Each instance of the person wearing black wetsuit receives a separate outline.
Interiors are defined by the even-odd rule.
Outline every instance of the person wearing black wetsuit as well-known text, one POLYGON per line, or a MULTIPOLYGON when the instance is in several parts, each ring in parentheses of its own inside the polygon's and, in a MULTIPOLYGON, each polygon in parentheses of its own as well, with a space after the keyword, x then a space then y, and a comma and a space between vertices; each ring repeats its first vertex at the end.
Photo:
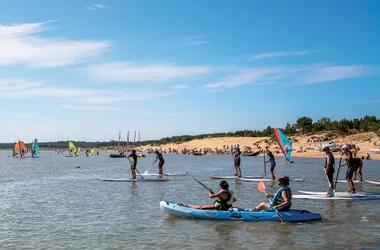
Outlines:
POLYGON ((156 159, 153 164, 158 160, 159 160, 159 174, 162 175, 163 173, 163 166, 165 162, 164 158, 163 157, 162 153, 161 153, 157 150, 155 151, 156 155, 156 159))
POLYGON ((131 169, 132 179, 136 179, 136 171, 137 159, 136 150, 132 150, 132 153, 126 157, 128 158, 132 157, 131 165, 131 169))

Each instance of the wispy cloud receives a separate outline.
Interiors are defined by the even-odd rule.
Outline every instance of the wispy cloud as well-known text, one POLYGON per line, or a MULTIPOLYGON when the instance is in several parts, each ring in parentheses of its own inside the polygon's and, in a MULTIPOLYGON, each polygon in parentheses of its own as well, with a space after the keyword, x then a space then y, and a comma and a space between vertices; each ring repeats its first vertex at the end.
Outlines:
POLYGON ((97 111, 122 111, 125 109, 123 108, 116 107, 98 106, 87 106, 65 105, 60 105, 61 108, 74 110, 81 111, 90 111, 88 110, 97 111))
POLYGON ((17 117, 33 117, 36 115, 32 114, 16 114, 17 117))
POLYGON ((183 113, 177 112, 157 112, 141 110, 131 110, 130 112, 136 113, 144 115, 151 115, 160 116, 177 117, 183 115, 183 113))
POLYGON ((58 87, 49 87, 42 82, 23 80, 25 79, 0 79, 0 98, 16 99, 37 98, 58 98, 72 102, 84 104, 101 104, 114 103, 124 101, 135 101, 148 100, 156 98, 169 96, 177 94, 179 90, 173 90, 151 91, 137 89, 107 90, 102 90, 82 89, 58 87))
POLYGON ((9 25, 0 25, 0 66, 17 65, 23 64, 33 68, 45 68, 66 66, 76 64, 83 61, 84 59, 102 54, 112 45, 108 41, 74 40, 59 38, 60 39, 43 37, 39 34, 48 28, 46 24, 50 22, 42 22, 40 23, 25 23, 9 25))
POLYGON ((91 6, 86 6, 87 9, 94 11, 98 9, 104 9, 107 7, 101 4, 97 4, 95 3, 93 4, 89 5, 91 6))
POLYGON ((186 89, 190 87, 189 85, 173 85, 172 88, 175 89, 186 89))
POLYGON ((208 74, 212 72, 212 68, 208 66, 180 66, 172 64, 144 64, 140 65, 127 62, 111 62, 108 63, 93 65, 86 68, 86 71, 95 81, 117 83, 127 83, 150 82, 155 82, 159 83, 172 81, 177 79, 208 74))
POLYGON ((39 121, 50 122, 50 121, 54 121, 56 119, 49 117, 41 117, 43 118, 38 118, 39 121))
POLYGON ((255 60, 271 58, 278 57, 290 56, 294 56, 305 55, 318 52, 322 51, 320 50, 309 50, 307 51, 279 51, 275 52, 263 53, 255 55, 250 56, 249 59, 251 60, 255 60))
POLYGON ((191 37, 186 37, 182 38, 182 43, 179 45, 184 46, 195 46, 205 44, 210 42, 206 40, 205 40, 203 36, 189 36, 191 37))
POLYGON ((305 83, 318 83, 327 82, 346 79, 356 78, 360 77, 378 75, 380 74, 380 67, 367 65, 351 65, 347 66, 337 66, 325 67, 317 68, 305 73, 305 75, 300 77, 300 80, 305 83))
POLYGON ((260 67, 241 70, 237 70, 235 73, 231 74, 218 82, 204 85, 203 87, 207 89, 217 89, 230 88, 242 85, 251 84, 257 86, 278 84, 279 85, 284 85, 284 82, 295 85, 313 84, 337 81, 347 79, 358 78, 368 76, 380 75, 380 66, 364 65, 332 66, 324 64, 316 64, 314 65, 306 65, 301 67, 297 66, 291 67, 288 66, 284 67, 272 67, 260 68, 260 67))

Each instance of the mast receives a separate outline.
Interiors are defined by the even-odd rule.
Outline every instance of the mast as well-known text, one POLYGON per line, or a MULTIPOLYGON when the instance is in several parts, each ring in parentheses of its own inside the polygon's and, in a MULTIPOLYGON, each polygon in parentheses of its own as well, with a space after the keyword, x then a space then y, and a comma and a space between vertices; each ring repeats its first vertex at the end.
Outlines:
POLYGON ((139 143, 139 147, 141 147, 140 133, 140 130, 138 133, 138 138, 139 142, 138 140, 139 143))
POLYGON ((127 136, 127 149, 129 146, 129 140, 130 132, 128 129, 127 136))
POLYGON ((134 142, 133 146, 135 147, 136 139, 136 129, 134 132, 134 142))
POLYGON ((120 141, 121 135, 121 131, 119 131, 118 144, 118 149, 120 152, 120 141))

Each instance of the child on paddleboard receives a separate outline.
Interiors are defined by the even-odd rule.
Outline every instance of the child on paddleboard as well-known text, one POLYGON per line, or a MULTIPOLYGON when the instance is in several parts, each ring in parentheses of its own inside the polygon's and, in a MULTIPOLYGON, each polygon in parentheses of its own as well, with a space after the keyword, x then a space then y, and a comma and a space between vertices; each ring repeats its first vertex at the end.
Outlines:
POLYGON ((275 159, 273 153, 270 151, 268 151, 267 154, 268 157, 269 155, 269 160, 266 162, 264 163, 269 163, 270 161, 271 165, 270 172, 272 176, 272 180, 275 180, 274 170, 276 165, 275 159))
POLYGON ((152 163, 154 164, 158 159, 159 161, 159 174, 162 175, 163 173, 163 166, 165 162, 164 158, 163 157, 162 153, 161 153, 157 150, 155 151, 156 155, 156 160, 152 163))
POLYGON ((132 150, 132 153, 126 157, 128 158, 132 157, 131 165, 131 169, 132 179, 136 179, 136 171, 137 159, 136 150, 132 150))

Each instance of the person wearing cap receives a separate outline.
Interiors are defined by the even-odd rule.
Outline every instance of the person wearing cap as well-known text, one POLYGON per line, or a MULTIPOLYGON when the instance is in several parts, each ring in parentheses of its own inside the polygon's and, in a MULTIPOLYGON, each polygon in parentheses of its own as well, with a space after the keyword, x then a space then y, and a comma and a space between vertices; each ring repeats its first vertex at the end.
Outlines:
POLYGON ((131 154, 126 157, 128 158, 132 157, 131 165, 131 169, 132 179, 136 179, 136 171, 137 159, 136 150, 132 150, 131 154))
POLYGON ((333 177, 335 170, 334 168, 335 164, 335 160, 333 155, 331 152, 329 147, 328 146, 324 148, 323 149, 323 150, 326 154, 325 164, 324 169, 325 169, 325 173, 327 177, 329 185, 328 193, 325 195, 328 197, 332 197, 334 196, 333 189, 334 191, 334 186, 333 177))
POLYGON ((210 189, 209 192, 209 197, 212 198, 217 198, 214 203, 215 204, 208 204, 196 206, 188 206, 189 208, 198 209, 213 209, 225 211, 231 208, 232 207, 232 203, 236 201, 236 199, 234 196, 234 192, 230 190, 229 189, 229 185, 226 180, 222 180, 219 185, 221 189, 219 192, 215 193, 210 189))
POLYGON ((241 152, 239 147, 236 147, 234 154, 234 164, 235 172, 235 176, 241 177, 242 175, 240 166, 241 160, 241 152))
POLYGON ((338 167, 340 168, 346 165, 347 165, 346 178, 349 188, 348 193, 352 194, 356 193, 356 191, 354 183, 352 180, 353 174, 356 170, 352 163, 353 157, 351 152, 349 149, 348 145, 344 145, 341 149, 342 151, 342 155, 346 156, 345 157, 345 163, 344 163, 338 167))

